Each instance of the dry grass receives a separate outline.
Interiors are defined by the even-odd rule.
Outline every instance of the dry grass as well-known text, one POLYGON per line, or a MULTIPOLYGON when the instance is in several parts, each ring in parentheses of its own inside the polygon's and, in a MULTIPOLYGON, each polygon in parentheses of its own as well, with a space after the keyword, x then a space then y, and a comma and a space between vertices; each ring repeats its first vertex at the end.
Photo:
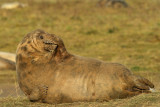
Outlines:
POLYGON ((35 107, 45 107, 43 106, 48 107, 148 107, 146 106, 151 107, 151 106, 155 107, 159 107, 160 101, 160 93, 154 93, 150 94, 144 94, 130 98, 126 99, 118 99, 112 100, 108 102, 78 102, 72 103, 56 104, 51 104, 37 103, 29 102, 25 97, 21 97, 13 98, 12 97, 2 98, 0 100, 0 106, 5 107, 14 107, 12 106, 21 107, 26 107, 30 106, 35 107))
MULTIPOLYGON (((152 94, 142 95, 127 99, 119 100, 114 100, 109 102, 81 103, 67 104, 57 105, 60 106, 80 106, 84 107, 93 106, 110 106, 120 106, 124 107, 129 106, 137 107, 142 106, 158 106, 160 101, 159 97, 160 85, 159 81, 160 73, 160 16, 159 12, 160 8, 160 0, 131 0, 126 0, 130 6, 129 8, 114 8, 96 7, 96 0, 89 0, 85 1, 79 0, 59 0, 62 2, 58 2, 49 0, 18 0, 29 5, 27 6, 29 7, 10 10, 4 10, 0 9, 0 51, 6 51, 15 53, 17 45, 24 35, 29 32, 38 28, 43 29, 49 32, 60 36, 64 41, 69 52, 83 56, 89 57, 93 57, 99 59, 109 62, 117 62, 125 65, 135 73, 143 76, 151 80, 155 85, 158 92, 152 94)), ((0 99, 0 106, 20 106, 24 105, 37 106, 50 106, 50 105, 35 103, 30 103, 27 99, 23 98, 10 98, 6 98, 0 99)), ((15 71, 0 71, 0 86, 7 84, 14 83, 16 78, 15 71)), ((0 5, 8 1, 14 1, 12 0, 1 0, 0 5)))

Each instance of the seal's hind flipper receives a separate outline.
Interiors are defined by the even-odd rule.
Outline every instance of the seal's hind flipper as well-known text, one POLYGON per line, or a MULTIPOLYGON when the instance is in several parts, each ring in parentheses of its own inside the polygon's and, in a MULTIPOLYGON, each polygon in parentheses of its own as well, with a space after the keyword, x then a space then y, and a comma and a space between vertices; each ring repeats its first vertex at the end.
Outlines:
POLYGON ((146 93, 152 92, 152 91, 154 87, 154 85, 148 80, 140 76, 135 76, 133 77, 134 83, 133 90, 136 91, 138 91, 146 93), (151 89, 152 89, 152 90, 151 91, 151 89))

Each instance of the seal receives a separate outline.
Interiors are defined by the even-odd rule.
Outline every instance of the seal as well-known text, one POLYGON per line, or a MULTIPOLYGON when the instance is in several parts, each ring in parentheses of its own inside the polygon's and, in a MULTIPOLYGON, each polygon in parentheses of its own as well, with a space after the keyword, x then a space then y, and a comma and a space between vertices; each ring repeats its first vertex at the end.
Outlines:
POLYGON ((0 70, 16 70, 15 62, 12 61, 4 58, 2 57, 0 57, 0 70))
POLYGON ((111 99, 124 98, 133 96, 137 95, 141 93, 150 93, 152 88, 155 86, 148 80, 142 77, 134 75, 133 73, 124 66, 120 64, 116 63, 108 63, 96 59, 88 58, 83 57, 71 54, 66 49, 62 39, 54 34, 50 34, 42 30, 35 30, 34 32, 28 33, 20 43, 19 43, 16 54, 16 67, 19 85, 21 89, 29 99, 31 101, 41 102, 48 103, 68 103, 80 101, 107 101, 111 99))
POLYGON ((99 0, 98 2, 98 6, 103 6, 104 3, 106 7, 111 7, 109 6, 116 7, 118 6, 119 7, 123 7, 121 6, 125 7, 128 7, 128 5, 126 1, 124 0, 99 0))
POLYGON ((13 53, 6 52, 0 51, 0 57, 1 57, 5 59, 11 60, 11 61, 15 62, 15 57, 17 56, 13 53))

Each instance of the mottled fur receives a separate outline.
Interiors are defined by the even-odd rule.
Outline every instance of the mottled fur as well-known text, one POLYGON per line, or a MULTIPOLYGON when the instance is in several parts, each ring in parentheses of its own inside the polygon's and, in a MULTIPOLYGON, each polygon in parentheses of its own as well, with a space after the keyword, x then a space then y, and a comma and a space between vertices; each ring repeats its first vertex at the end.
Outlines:
POLYGON ((148 80, 142 77, 133 75, 126 67, 120 64, 114 63, 108 63, 98 60, 90 58, 87 58, 70 54, 66 49, 62 40, 57 35, 47 33, 41 30, 36 30, 26 35, 22 41, 18 46, 16 56, 16 66, 18 77, 19 86, 25 94, 31 101, 35 101, 49 103, 63 103, 81 101, 107 101, 111 99, 124 98, 140 94, 141 93, 147 93, 151 91, 149 89, 155 86, 148 80))

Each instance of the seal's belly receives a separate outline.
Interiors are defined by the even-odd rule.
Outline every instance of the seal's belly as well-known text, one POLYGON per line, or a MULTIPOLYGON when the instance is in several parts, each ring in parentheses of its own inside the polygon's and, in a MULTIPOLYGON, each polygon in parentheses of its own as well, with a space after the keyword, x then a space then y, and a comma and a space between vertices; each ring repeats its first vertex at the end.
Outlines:
MULTIPOLYGON (((57 97, 61 96, 66 96, 73 99, 71 100, 74 101, 81 101, 85 100, 89 101, 93 101, 98 99, 109 100, 112 95, 108 93, 111 93, 116 90, 118 91, 122 91, 120 89, 121 86, 115 84, 119 84, 121 82, 120 78, 117 78, 117 76, 113 74, 111 69, 108 70, 110 71, 104 70, 106 69, 102 66, 97 68, 88 68, 88 66, 80 67, 82 65, 78 65, 70 68, 71 67, 66 66, 63 72, 61 70, 63 69, 59 69, 56 73, 54 78, 55 82, 52 82, 52 84, 48 91, 53 94, 51 96, 56 98, 57 97)), ((60 97, 59 99, 61 99, 60 97)))

